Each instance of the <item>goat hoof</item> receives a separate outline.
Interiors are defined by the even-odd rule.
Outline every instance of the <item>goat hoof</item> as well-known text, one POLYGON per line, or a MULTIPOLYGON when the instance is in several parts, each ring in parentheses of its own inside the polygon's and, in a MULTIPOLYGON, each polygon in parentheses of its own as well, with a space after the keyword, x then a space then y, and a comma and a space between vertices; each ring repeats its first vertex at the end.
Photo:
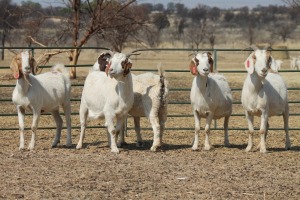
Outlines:
POLYGON ((192 149, 193 151, 197 151, 198 149, 198 147, 194 147, 193 145, 192 149))
POLYGON ((205 145, 204 150, 207 151, 211 150, 211 147, 210 146, 206 146, 205 145))
POLYGON ((119 153, 119 149, 117 148, 113 149, 111 149, 111 152, 114 153, 118 154, 119 153))

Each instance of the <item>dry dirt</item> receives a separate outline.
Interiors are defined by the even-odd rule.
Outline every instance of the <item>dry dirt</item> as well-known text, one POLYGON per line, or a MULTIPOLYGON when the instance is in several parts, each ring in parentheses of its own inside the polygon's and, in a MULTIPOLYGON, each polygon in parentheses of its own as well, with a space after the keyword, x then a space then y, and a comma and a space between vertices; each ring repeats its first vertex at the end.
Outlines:
MULTIPOLYGON (((268 153, 262 154, 258 151, 246 153, 247 132, 243 130, 230 130, 229 134, 231 146, 227 148, 223 146, 223 132, 219 130, 211 130, 211 142, 214 147, 211 151, 200 150, 195 152, 191 150, 194 135, 193 131, 194 121, 192 117, 169 117, 166 125, 167 129, 163 138, 164 144, 158 152, 149 152, 152 141, 152 130, 143 130, 144 148, 135 147, 135 135, 132 129, 126 139, 128 145, 120 149, 120 154, 112 154, 107 146, 106 129, 87 128, 83 149, 79 150, 74 149, 79 138, 79 127, 78 115, 72 115, 73 130, 72 134, 73 144, 72 149, 64 146, 66 139, 66 130, 63 130, 61 143, 58 148, 51 149, 50 145, 54 137, 55 129, 38 129, 35 151, 18 151, 19 135, 19 130, 8 130, 0 131, 0 199, 300 199, 300 161, 299 157, 300 145, 300 137, 299 130, 291 130, 292 149, 288 151, 284 150, 285 139, 283 130, 271 130, 268 136, 267 145, 268 153), (185 128, 185 130, 171 130, 171 128, 185 128)), ((189 62, 188 53, 184 52, 172 53, 152 53, 142 53, 143 57, 134 59, 134 68, 143 68, 154 69, 157 63, 162 62, 165 69, 185 69, 189 62)), ((224 53, 220 55, 218 63, 219 69, 243 69, 242 62, 246 56, 243 52, 236 59, 224 53)), ((182 87, 189 88, 193 77, 188 73, 166 72, 170 83, 170 88, 182 87)), ((190 105, 169 104, 169 115, 186 114, 191 114, 190 105)), ((232 88, 240 88, 246 73, 225 74, 232 88)), ((17 116, 1 116, 0 121, 0 128, 18 128, 17 116)), ((300 87, 299 72, 293 73, 282 73, 289 87, 300 87)), ((170 101, 189 101, 189 91, 171 91, 170 96, 170 101)), ((246 128, 247 124, 243 116, 233 116, 230 120, 230 128, 246 128)), ((0 114, 16 113, 15 107, 9 102, 1 102, 0 114)), ((39 127, 50 127, 54 126, 51 116, 43 115, 40 120, 39 127)), ((7 70, 2 70, 0 74, 1 84, 14 84, 7 70)), ((272 117, 270 121, 270 128, 282 128, 282 117, 272 117)), ((10 99, 13 88, 1 88, 0 99, 10 99)), ((299 116, 291 115, 289 124, 292 129, 299 128, 299 116)), ((72 83, 82 83, 87 73, 87 69, 78 69, 79 78, 72 83)), ((82 87, 72 87, 72 98, 80 98, 82 87)), ((299 101, 299 91, 289 91, 290 100, 299 101)), ((300 113, 299 104, 290 104, 290 113, 300 113)), ((234 104, 233 114, 242 114, 242 109, 239 104, 234 104)), ((103 120, 90 120, 88 126, 103 125, 103 120)), ((72 112, 78 112, 80 102, 72 102, 72 112)), ((233 91, 233 97, 237 103, 240 99, 240 91, 233 91)), ((26 131, 25 145, 29 145, 30 131, 26 131)), ((26 116, 26 127, 30 127, 31 116, 26 116)), ((289 69, 288 59, 283 64, 283 69, 289 69)), ((255 146, 259 141, 259 135, 255 133, 255 146)), ((144 119, 143 126, 149 128, 149 124, 144 119)), ((128 126, 132 128, 132 120, 129 118, 128 126)), ((203 133, 200 138, 200 144, 203 145, 203 133)), ((222 121, 218 121, 217 127, 221 128, 222 121)), ((95 54, 92 60, 97 59, 95 54)), ((258 127, 258 119, 255 126, 258 127)))

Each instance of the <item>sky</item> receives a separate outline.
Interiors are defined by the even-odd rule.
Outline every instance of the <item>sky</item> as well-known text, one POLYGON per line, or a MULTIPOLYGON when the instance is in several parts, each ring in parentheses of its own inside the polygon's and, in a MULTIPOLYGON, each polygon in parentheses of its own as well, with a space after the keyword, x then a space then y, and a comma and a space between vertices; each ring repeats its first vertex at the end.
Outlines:
MULTIPOLYGON (((166 9, 169 2, 180 3, 184 4, 185 6, 189 8, 193 8, 197 6, 199 4, 203 4, 212 7, 216 7, 228 9, 229 8, 238 8, 242 7, 247 6, 251 8, 255 7, 259 5, 263 6, 274 5, 287 5, 281 0, 137 0, 139 4, 146 3, 156 4, 160 3, 164 5, 166 9)), ((61 4, 62 0, 31 0, 31 1, 40 3, 43 7, 52 6, 62 6, 65 4, 61 4)), ((12 0, 12 2, 19 4, 25 0, 12 0)))

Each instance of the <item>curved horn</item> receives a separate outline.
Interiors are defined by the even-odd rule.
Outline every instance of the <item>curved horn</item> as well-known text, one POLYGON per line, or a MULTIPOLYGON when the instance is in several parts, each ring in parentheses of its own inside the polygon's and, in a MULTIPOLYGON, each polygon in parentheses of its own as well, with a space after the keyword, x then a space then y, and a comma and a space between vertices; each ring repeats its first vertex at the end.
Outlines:
POLYGON ((193 55, 194 56, 195 56, 199 53, 196 51, 195 51, 187 56, 189 56, 189 57, 193 55))
POLYGON ((17 50, 12 49, 8 49, 9 51, 16 55, 19 53, 17 50))
POLYGON ((131 52, 131 53, 126 54, 127 59, 128 58, 133 55, 140 55, 142 53, 135 53, 131 52))

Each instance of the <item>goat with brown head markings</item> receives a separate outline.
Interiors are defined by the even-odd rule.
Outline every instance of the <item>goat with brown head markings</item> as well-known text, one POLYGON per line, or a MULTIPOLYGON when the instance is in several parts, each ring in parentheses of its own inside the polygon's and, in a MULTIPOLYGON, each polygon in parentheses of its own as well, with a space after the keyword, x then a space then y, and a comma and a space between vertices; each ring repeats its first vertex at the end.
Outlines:
POLYGON ((15 56, 14 56, 10 65, 10 69, 13 71, 13 75, 15 79, 18 79, 23 77, 23 75, 24 75, 28 76, 31 72, 34 76, 37 70, 37 64, 35 60, 30 51, 22 51, 24 52, 16 53, 15 51, 15 56))
POLYGON ((18 115, 20 130, 20 144, 19 149, 24 149, 24 126, 25 110, 27 109, 32 111, 33 117, 31 128, 32 132, 32 137, 28 149, 34 149, 35 143, 35 137, 39 119, 42 111, 51 112, 56 123, 56 135, 52 147, 55 147, 60 142, 60 138, 62 127, 62 120, 59 114, 59 107, 62 106, 65 112, 67 127, 67 146, 71 147, 71 139, 70 94, 71 83, 70 81, 68 72, 63 65, 57 65, 52 68, 52 72, 50 72, 34 76, 33 73, 35 73, 36 67, 35 61, 30 52, 24 51, 15 56, 10 66, 17 81, 16 86, 13 92, 12 102, 17 106, 18 115))
POLYGON ((195 136, 194 143, 192 149, 197 150, 198 149, 200 126, 200 118, 206 118, 205 133, 205 150, 211 150, 211 145, 209 139, 211 121, 214 119, 224 118, 224 131, 225 137, 224 142, 225 146, 229 146, 228 131, 228 126, 229 118, 231 114, 232 110, 232 103, 231 90, 224 76, 217 73, 209 74, 213 67, 213 61, 210 53, 197 53, 192 59, 192 67, 196 69, 196 73, 191 73, 196 75, 192 85, 190 97, 194 116, 195 120, 195 136))
POLYGON ((277 63, 271 55, 271 52, 267 49, 255 49, 246 60, 244 64, 248 74, 243 86, 241 99, 247 120, 249 129, 249 134, 248 145, 245 151, 249 152, 253 146, 253 139, 252 139, 254 131, 253 120, 254 116, 260 116, 261 120, 260 127, 260 143, 258 147, 262 153, 266 153, 266 138, 269 126, 268 125, 269 117, 278 115, 282 115, 284 120, 284 127, 286 135, 286 149, 290 149, 290 142, 288 130, 288 124, 289 110, 287 96, 287 89, 284 81, 278 73, 269 73, 269 69, 277 69, 277 63))
POLYGON ((100 62, 97 61, 88 75, 85 81, 81 99, 80 110, 81 131, 80 138, 76 147, 78 149, 82 148, 86 125, 87 117, 96 118, 105 118, 105 125, 107 128, 110 135, 109 139, 110 143, 111 151, 116 153, 120 152, 116 143, 119 133, 124 126, 124 122, 128 112, 132 107, 134 99, 131 71, 132 63, 129 57, 134 54, 126 54, 114 52, 112 53, 105 53, 100 55, 100 62), (106 66, 106 73, 99 70, 99 65, 106 66), (117 120, 116 127, 114 124, 115 117, 117 120))

